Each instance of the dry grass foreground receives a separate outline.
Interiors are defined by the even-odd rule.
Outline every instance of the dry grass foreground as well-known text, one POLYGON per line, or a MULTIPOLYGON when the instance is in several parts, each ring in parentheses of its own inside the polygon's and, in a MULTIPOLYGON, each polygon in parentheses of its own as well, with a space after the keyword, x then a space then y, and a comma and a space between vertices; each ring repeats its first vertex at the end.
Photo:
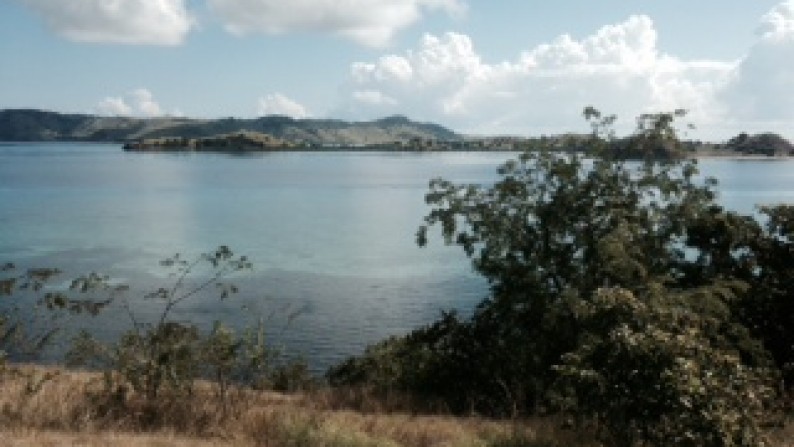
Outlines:
MULTIPOLYGON (((548 447, 556 446, 593 447, 598 445, 587 435, 561 430, 550 420, 496 421, 473 417, 464 417, 414 415, 404 410, 411 405, 397 398, 393 402, 376 399, 361 392, 324 390, 292 395, 236 389, 225 417, 210 384, 202 383, 193 394, 157 407, 155 419, 147 420, 144 407, 131 400, 121 412, 107 405, 107 400, 97 399, 104 383, 100 374, 41 367, 18 367, 5 370, 0 377, 0 447, 220 447, 224 446, 259 447, 548 447)), ((794 427, 790 423, 787 429, 771 433, 771 446, 794 447, 794 427)))
POLYGON ((146 447, 183 446, 331 447, 408 446, 435 447, 534 447, 563 445, 586 446, 595 445, 571 433, 555 430, 553 424, 541 420, 516 422, 442 416, 421 416, 395 410, 400 404, 380 401, 360 393, 323 390, 293 395, 237 389, 225 417, 210 384, 203 384, 191 395, 157 407, 154 418, 147 418, 146 412, 152 410, 131 400, 120 410, 107 405, 107 399, 99 399, 103 386, 102 375, 69 370, 20 367, 15 374, 7 372, 0 380, 0 446, 26 447, 51 446, 97 447, 102 446, 146 447))

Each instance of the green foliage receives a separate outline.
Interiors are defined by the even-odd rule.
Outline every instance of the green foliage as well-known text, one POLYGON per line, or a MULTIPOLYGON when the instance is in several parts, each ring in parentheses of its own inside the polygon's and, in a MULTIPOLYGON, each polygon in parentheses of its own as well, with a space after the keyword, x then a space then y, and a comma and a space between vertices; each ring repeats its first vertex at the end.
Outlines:
POLYGON ((744 260, 742 275, 751 286, 750 292, 736 303, 737 312, 745 325, 761 340, 774 358, 777 365, 783 373, 786 387, 790 392, 794 387, 794 205, 780 205, 772 207, 762 207, 761 211, 767 219, 761 235, 746 242, 744 252, 748 251, 753 255, 744 260))
POLYGON ((759 427, 770 412, 770 401, 778 395, 772 381, 782 369, 788 387, 794 380, 793 319, 793 206, 780 206, 761 210, 769 217, 763 226, 754 218, 723 210, 715 201, 714 180, 698 178, 696 161, 669 160, 682 150, 673 123, 684 111, 640 116, 636 133, 622 142, 629 150, 617 153, 610 128, 614 119, 590 107, 583 112, 593 128, 589 152, 604 155, 592 160, 575 155, 546 152, 524 154, 499 168, 500 180, 489 186, 461 185, 441 179, 432 180, 425 200, 432 208, 416 235, 419 245, 427 244, 430 227, 438 227, 446 243, 459 245, 472 262, 473 268, 490 282, 491 293, 465 321, 449 313, 433 324, 379 344, 329 371, 331 384, 366 384, 383 390, 396 389, 443 401, 453 411, 508 415, 551 412, 563 408, 619 445, 760 445, 759 427), (620 161, 627 158, 645 158, 644 162, 620 161))
POLYGON ((287 358, 282 351, 270 345, 266 337, 264 321, 260 319, 256 326, 245 328, 240 335, 220 322, 216 322, 211 332, 202 339, 199 359, 202 366, 202 376, 213 379, 221 398, 225 402, 229 384, 245 384, 257 389, 272 389, 278 391, 292 392, 313 387, 316 381, 311 375, 305 362, 299 359, 287 358))
POLYGON ((204 350, 215 366, 222 369, 216 353, 226 348, 226 337, 219 336, 217 330, 202 344, 199 328, 194 324, 171 320, 171 314, 176 306, 214 286, 219 291, 220 299, 226 299, 230 294, 238 292, 236 286, 223 282, 229 275, 251 268, 251 263, 244 257, 235 258, 229 247, 221 246, 215 252, 203 254, 191 262, 184 260, 179 254, 160 262, 163 266, 174 270, 174 283, 169 287, 162 287, 145 295, 145 299, 162 302, 162 309, 156 322, 142 322, 137 319, 126 296, 121 297, 121 305, 126 311, 132 327, 115 343, 106 345, 96 340, 87 332, 82 332, 74 341, 67 358, 68 364, 79 365, 103 366, 116 373, 106 376, 115 380, 108 385, 117 393, 122 393, 129 389, 145 397, 149 402, 156 402, 165 388, 172 395, 191 392, 195 378, 199 376, 200 360, 204 350), (207 277, 191 282, 191 277, 201 265, 209 268, 207 277))
MULTIPOLYGON (((216 392, 219 415, 223 418, 233 416, 230 411, 244 407, 231 405, 233 399, 244 395, 241 387, 245 385, 292 391, 312 386, 314 381, 304 363, 289 359, 271 346, 266 338, 264 321, 239 333, 217 321, 209 331, 191 322, 174 318, 175 311, 187 301, 214 292, 220 300, 226 300, 238 292, 237 286, 229 282, 236 274, 253 268, 246 256, 236 257, 228 247, 223 246, 189 261, 177 255, 162 261, 160 265, 171 271, 169 283, 137 298, 159 304, 160 312, 152 322, 138 319, 126 285, 113 285, 108 277, 94 273, 76 278, 66 290, 46 285, 47 281, 61 273, 55 269, 31 269, 22 274, 14 274, 15 267, 9 263, 1 269, 6 276, 0 279, 0 296, 3 300, 0 317, 0 380, 24 373, 22 369, 5 367, 6 352, 10 352, 15 360, 36 354, 59 333, 58 318, 71 314, 95 315, 110 304, 128 318, 129 327, 118 340, 108 343, 98 340, 84 330, 74 337, 66 359, 68 365, 80 365, 103 370, 104 387, 87 387, 86 392, 94 410, 104 418, 131 416, 143 426, 155 426, 164 422, 178 407, 183 398, 195 391, 197 379, 209 379, 216 392)), ((49 377, 34 372, 26 378, 27 388, 35 393, 49 377)))
POLYGON ((251 269, 252 265, 245 256, 235 257, 231 250, 223 245, 214 252, 201 255, 190 262, 177 255, 160 262, 161 266, 172 270, 172 283, 167 287, 161 287, 143 296, 143 300, 153 300, 161 304, 161 310, 155 322, 143 322, 136 317, 129 299, 125 296, 119 299, 121 306, 127 313, 131 327, 114 343, 104 343, 97 340, 87 331, 83 331, 74 339, 67 357, 67 364, 91 366, 105 370, 105 388, 95 397, 112 411, 123 411, 131 400, 142 398, 148 412, 146 416, 156 422, 158 408, 171 408, 164 403, 179 401, 182 396, 193 393, 197 379, 210 379, 215 389, 221 413, 225 417, 230 414, 233 385, 248 385, 256 387, 281 387, 292 390, 304 387, 310 382, 310 377, 303 363, 284 361, 276 350, 266 342, 264 322, 260 321, 257 327, 246 329, 240 333, 218 321, 206 332, 194 323, 175 320, 171 315, 178 306, 190 299, 214 291, 222 301, 238 292, 238 287, 226 281, 237 273, 251 269))
POLYGON ((711 209, 689 225, 686 243, 697 250, 698 258, 686 266, 686 276, 690 285, 703 285, 714 279, 731 278, 743 281, 747 286, 746 291, 730 303, 734 318, 748 328, 753 335, 762 342, 783 374, 785 385, 789 391, 794 385, 794 322, 794 225, 794 205, 777 205, 760 208, 763 224, 752 217, 740 215, 720 209, 711 209))
POLYGON ((622 139, 616 139, 612 127, 617 117, 613 115, 605 116, 591 105, 583 110, 583 116, 590 124, 592 131, 592 136, 587 152, 605 158, 621 160, 631 159, 648 160, 673 160, 682 158, 686 155, 685 144, 678 139, 678 132, 675 126, 676 119, 683 118, 687 112, 683 109, 678 109, 671 112, 651 113, 641 114, 636 120, 636 128, 634 134, 622 139))
POLYGON ((598 110, 591 106, 586 106, 583 111, 583 117, 587 120, 591 127, 591 137, 589 151, 594 154, 603 156, 608 153, 609 143, 616 137, 612 127, 617 118, 614 114, 605 116, 598 110))
MULTIPOLYGON (((17 362, 36 360, 44 350, 54 344, 62 341, 62 319, 69 315, 88 313, 95 316, 113 299, 95 300, 92 294, 99 288, 97 280, 99 276, 94 273, 74 280, 67 290, 61 290, 47 283, 61 274, 61 270, 50 268, 36 268, 28 269, 22 273, 16 273, 16 266, 10 262, 0 267, 0 272, 4 275, 0 280, 0 384, 7 380, 15 380, 22 379, 24 384, 18 396, 21 405, 40 391, 56 375, 51 372, 27 368, 8 362, 9 358, 17 362)), ((111 297, 122 291, 125 287, 108 285, 103 288, 111 297)), ((4 407, 3 412, 14 413, 17 409, 4 407)))
MULTIPOLYGON (((362 357, 354 357, 329 369, 327 375, 331 386, 361 383, 389 392, 394 391, 409 391, 428 393, 461 383, 443 372, 451 372, 452 368, 439 368, 440 364, 447 365, 453 352, 444 351, 446 347, 455 347, 445 337, 456 335, 460 324, 456 315, 451 313, 445 315, 441 320, 427 327, 415 330, 405 337, 393 337, 368 347, 362 357)), ((464 397, 466 393, 459 393, 458 396, 464 397)))
POLYGON ((780 135, 773 133, 763 133, 750 136, 743 132, 727 141, 723 147, 728 150, 735 151, 742 154, 749 155, 783 156, 794 154, 794 145, 780 135))
POLYGON ((758 446, 763 440, 760 423, 764 422, 775 397, 775 374, 769 368, 749 367, 742 362, 741 353, 722 337, 719 327, 725 323, 724 309, 722 287, 710 287, 680 295, 658 289, 644 298, 622 289, 599 289, 591 301, 578 303, 576 314, 577 321, 584 328, 577 349, 563 356, 561 364, 555 367, 559 375, 556 385, 558 402, 581 425, 592 427, 607 444, 619 447, 646 446, 758 446), (690 308, 696 293, 699 301, 709 301, 716 305, 709 311, 690 308))
MULTIPOLYGON (((688 223, 715 206, 711 183, 700 185, 695 177, 697 170, 694 162, 660 165, 649 163, 633 165, 600 159, 589 162, 575 155, 527 153, 499 168, 502 179, 488 188, 433 180, 426 198, 433 209, 426 219, 428 226, 439 225, 446 242, 459 244, 472 260, 474 268, 491 282, 492 297, 480 305, 471 321, 453 337, 461 340, 454 349, 455 369, 471 370, 466 364, 480 365, 462 385, 473 401, 491 400, 486 406, 509 413, 516 407, 530 410, 543 404, 543 395, 554 375, 549 366, 577 345, 578 329, 566 303, 582 300, 604 285, 619 285, 634 291, 646 288, 649 281, 674 282, 682 276, 686 259, 683 247, 688 223)), ((419 244, 426 243, 427 226, 418 231, 419 244)))
POLYGON ((0 350, 0 367, 10 355, 17 360, 29 360, 35 358, 43 349, 56 340, 61 328, 60 320, 70 314, 88 314, 95 315, 112 301, 112 297, 124 290, 124 286, 114 286, 103 284, 103 279, 94 273, 76 278, 65 291, 52 287, 47 287, 49 281, 61 274, 60 270, 52 268, 33 268, 20 273, 15 273, 16 265, 7 262, 0 270, 5 275, 0 281, 0 350), (95 300, 93 294, 100 288, 111 297, 107 299, 95 300))

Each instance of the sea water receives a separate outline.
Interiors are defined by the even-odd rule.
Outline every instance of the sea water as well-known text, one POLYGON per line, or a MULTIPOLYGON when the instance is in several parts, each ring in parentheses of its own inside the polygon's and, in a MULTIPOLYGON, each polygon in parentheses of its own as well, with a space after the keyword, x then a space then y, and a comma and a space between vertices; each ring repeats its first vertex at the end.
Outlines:
MULTIPOLYGON (((139 298, 148 291, 174 283, 169 271, 158 262, 177 253, 190 260, 223 244, 252 261, 253 271, 231 278, 241 292, 221 302, 214 288, 183 303, 172 316, 207 327, 217 319, 241 328, 264 322, 272 342, 304 357, 317 372, 385 337, 400 334, 437 319, 441 311, 456 309, 466 314, 488 294, 487 283, 474 273, 459 247, 446 247, 435 232, 427 248, 416 247, 415 232, 430 208, 423 202, 430 178, 441 177, 460 183, 490 184, 497 179, 496 167, 516 154, 500 153, 279 152, 243 155, 179 153, 127 153, 117 145, 70 143, 5 143, 0 146, 0 263, 13 262, 19 271, 27 267, 56 267, 64 270, 52 287, 64 286, 75 276, 94 271, 109 275, 113 282, 130 284, 128 299, 137 319, 152 319, 163 309, 158 302, 139 298)), ((700 171, 719 180, 720 202, 730 208, 751 214, 757 204, 794 203, 794 160, 766 160, 701 159, 700 171)), ((97 317, 72 319, 69 325, 86 327, 103 337, 113 338, 131 325, 130 317, 116 308, 97 317)))

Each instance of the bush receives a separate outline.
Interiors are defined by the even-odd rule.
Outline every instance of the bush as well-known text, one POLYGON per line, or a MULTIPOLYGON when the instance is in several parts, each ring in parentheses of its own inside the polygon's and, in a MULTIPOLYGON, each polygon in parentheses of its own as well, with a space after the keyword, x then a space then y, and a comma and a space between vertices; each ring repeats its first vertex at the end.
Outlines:
MULTIPOLYGON (((438 226, 446 243, 459 245, 491 287, 491 294, 467 320, 448 315, 424 328, 377 345, 328 372, 333 384, 367 384, 386 391, 393 387, 446 403, 452 411, 508 416, 556 411, 561 407, 604 433, 604 437, 621 445, 760 445, 759 430, 777 390, 772 381, 782 369, 790 386, 787 365, 792 365, 791 305, 794 207, 780 206, 763 210, 770 218, 764 227, 755 218, 726 211, 715 202, 714 179, 698 179, 696 162, 658 157, 657 149, 681 147, 671 123, 680 113, 641 116, 636 135, 626 141, 646 156, 644 162, 628 162, 604 158, 589 160, 574 154, 525 153, 499 167, 500 180, 488 186, 457 184, 441 179, 432 180, 425 201, 432 207, 417 235, 418 244, 426 244, 430 227, 438 226)), ((609 150, 613 117, 602 118, 595 109, 585 111, 593 126, 592 154, 609 150)))
MULTIPOLYGON (((492 295, 477 308, 471 320, 460 325, 444 338, 453 342, 444 348, 450 361, 440 362, 448 375, 457 376, 461 381, 441 383, 441 396, 455 395, 459 386, 477 410, 500 414, 541 411, 546 407, 545 394, 556 374, 549 368, 577 346, 579 330, 569 304, 584 300, 605 285, 616 285, 632 290, 646 289, 649 282, 681 281, 682 268, 687 262, 683 249, 689 222, 715 206, 711 183, 698 184, 695 163, 633 165, 603 160, 586 161, 575 155, 526 153, 500 167, 501 180, 491 186, 459 185, 435 179, 425 200, 434 208, 426 218, 427 226, 439 225, 446 242, 459 244, 472 260, 473 267, 491 283, 492 295)), ((420 245, 426 242, 427 227, 421 227, 418 236, 420 245)), ((470 409, 455 405, 458 410, 470 409)))
POLYGON ((165 267, 174 269, 173 283, 145 295, 144 299, 162 302, 161 311, 155 322, 144 322, 137 319, 127 297, 118 298, 130 321, 130 328, 114 343, 99 342, 88 331, 82 331, 74 340, 67 357, 67 364, 96 367, 105 370, 105 388, 95 396, 95 400, 110 412, 120 411, 142 399, 144 423, 149 425, 157 422, 160 411, 170 411, 175 407, 169 402, 178 402, 183 396, 193 393, 197 379, 211 379, 222 414, 226 415, 230 408, 230 391, 234 385, 261 386, 270 385, 276 379, 278 385, 293 389, 305 385, 307 372, 294 363, 281 361, 278 352, 266 343, 264 325, 261 320, 256 328, 249 328, 238 334, 218 320, 206 334, 195 323, 172 320, 171 314, 181 303, 214 289, 222 301, 238 292, 238 287, 226 281, 231 275, 252 268, 246 257, 235 257, 231 250, 223 245, 214 252, 201 255, 190 263, 178 255, 160 262, 165 267))
MULTIPOLYGON (((578 322, 585 328, 577 349, 563 356, 562 363, 555 368, 559 375, 556 385, 558 404, 580 425, 593 428, 607 444, 619 447, 646 446, 760 446, 763 440, 761 425, 767 418, 776 396, 774 372, 772 368, 750 367, 742 363, 741 354, 723 339, 715 327, 721 325, 723 316, 698 311, 687 305, 691 297, 671 296, 670 292, 661 292, 642 298, 622 289, 600 289, 591 302, 581 303, 577 311, 578 322)), ((720 300, 714 295, 715 289, 701 292, 701 299, 720 300)))

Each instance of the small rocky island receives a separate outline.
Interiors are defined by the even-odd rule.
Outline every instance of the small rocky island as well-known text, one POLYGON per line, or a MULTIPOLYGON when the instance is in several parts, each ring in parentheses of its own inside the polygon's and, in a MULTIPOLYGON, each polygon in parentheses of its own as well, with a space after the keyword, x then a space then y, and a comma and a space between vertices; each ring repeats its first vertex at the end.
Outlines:
POLYGON ((777 134, 768 132, 751 135, 743 132, 732 138, 724 145, 724 149, 740 154, 745 155, 784 156, 794 156, 794 146, 788 140, 777 134))
POLYGON ((211 137, 199 138, 188 138, 184 137, 172 138, 165 137, 161 138, 144 139, 124 144, 123 149, 127 151, 152 152, 256 152, 299 149, 298 145, 272 136, 264 133, 245 131, 237 133, 223 134, 211 137))

